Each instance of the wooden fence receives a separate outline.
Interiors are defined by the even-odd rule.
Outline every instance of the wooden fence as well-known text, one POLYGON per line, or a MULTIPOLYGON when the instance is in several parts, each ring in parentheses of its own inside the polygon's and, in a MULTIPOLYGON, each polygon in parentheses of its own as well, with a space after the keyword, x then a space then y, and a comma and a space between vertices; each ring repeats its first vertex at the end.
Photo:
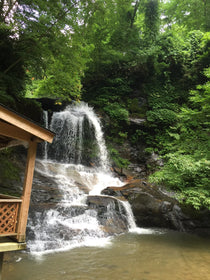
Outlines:
POLYGON ((0 236, 16 236, 17 234, 17 227, 18 223, 19 213, 20 206, 22 202, 22 199, 11 196, 4 195, 0 195, 0 236))

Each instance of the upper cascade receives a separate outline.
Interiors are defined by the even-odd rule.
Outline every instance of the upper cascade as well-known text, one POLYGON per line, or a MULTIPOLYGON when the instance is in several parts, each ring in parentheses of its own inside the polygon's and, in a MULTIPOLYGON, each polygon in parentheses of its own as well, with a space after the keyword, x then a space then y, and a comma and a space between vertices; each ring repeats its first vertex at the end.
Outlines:
POLYGON ((56 160, 57 161, 66 163, 81 164, 87 166, 94 166, 103 170, 104 171, 108 170, 109 164, 108 155, 102 130, 100 121, 99 119, 93 110, 93 108, 89 107, 88 104, 82 102, 68 106, 67 106, 65 110, 61 112, 54 112, 51 120, 50 129, 56 133, 53 143, 49 146, 48 153, 48 159, 56 160))

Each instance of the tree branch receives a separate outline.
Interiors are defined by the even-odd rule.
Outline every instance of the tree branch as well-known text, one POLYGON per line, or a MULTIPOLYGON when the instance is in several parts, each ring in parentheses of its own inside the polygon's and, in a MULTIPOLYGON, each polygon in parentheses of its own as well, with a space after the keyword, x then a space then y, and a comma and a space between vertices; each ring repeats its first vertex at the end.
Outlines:
POLYGON ((4 72, 4 74, 5 74, 11 70, 14 66, 20 62, 22 58, 20 58, 17 60, 7 68, 4 72))
POLYGON ((130 28, 133 28, 133 26, 135 18, 138 8, 140 4, 140 0, 136 0, 136 1, 133 13, 131 20, 130 28))
POLYGON ((10 13, 16 5, 18 2, 18 0, 13 1, 15 2, 11 1, 9 1, 8 5, 8 9, 5 14, 4 17, 4 21, 5 21, 7 17, 8 17, 10 13))

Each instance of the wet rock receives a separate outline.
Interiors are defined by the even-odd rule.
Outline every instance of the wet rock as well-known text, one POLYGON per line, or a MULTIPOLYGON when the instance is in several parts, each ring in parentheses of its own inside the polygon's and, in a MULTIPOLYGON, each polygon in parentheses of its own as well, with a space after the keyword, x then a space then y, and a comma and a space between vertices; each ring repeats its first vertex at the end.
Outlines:
POLYGON ((75 182, 75 184, 78 188, 78 189, 82 191, 83 193, 88 194, 90 190, 88 187, 88 186, 85 185, 78 182, 75 182))
POLYGON ((210 211, 206 211, 205 213, 199 212, 191 208, 187 208, 180 205, 173 195, 164 191, 159 188, 148 183, 142 180, 138 179, 139 180, 134 180, 124 186, 119 188, 115 187, 109 187, 103 190, 103 194, 110 195, 117 197, 123 197, 127 199, 131 205, 136 222, 138 226, 145 227, 160 227, 173 229, 181 231, 189 231, 201 233, 204 232, 210 234, 210 211))
MULTIPOLYGON (((27 240, 35 240, 35 228, 39 225, 44 225, 49 222, 47 219, 46 210, 50 210, 54 212, 55 217, 58 215, 62 217, 66 220, 83 215, 88 208, 86 205, 72 205, 66 206, 65 204, 47 203, 41 203, 34 205, 30 206, 29 216, 29 220, 27 230, 27 240)), ((47 231, 47 237, 45 236, 42 238, 47 238, 51 236, 56 240, 57 239, 69 240, 78 234, 81 233, 81 229, 76 229, 72 228, 67 225, 57 222, 55 226, 53 221, 52 224, 48 224, 47 231)))
POLYGON ((117 199, 113 197, 105 196, 88 196, 87 200, 87 204, 89 209, 93 209, 97 211, 97 216, 98 220, 101 225, 103 230, 110 235, 118 234, 126 232, 128 229, 128 223, 126 215, 126 212, 121 202, 117 199))
POLYGON ((41 175, 36 172, 34 177, 32 190, 31 199, 31 204, 38 204, 47 203, 47 202, 51 204, 52 203, 57 203, 61 201, 62 197, 62 195, 57 186, 56 182, 51 178, 45 178, 47 177, 41 175))
POLYGON ((56 210, 64 215, 64 216, 73 218, 74 217, 84 214, 85 212, 88 208, 86 205, 71 205, 68 207, 67 207, 64 205, 58 205, 56 208, 56 210))
POLYGON ((141 118, 129 118, 130 123, 133 124, 140 126, 147 121, 145 120, 147 119, 141 119, 143 118, 139 119, 141 118))
POLYGON ((150 169, 154 168, 154 169, 158 167, 162 167, 164 164, 163 160, 159 157, 159 155, 153 152, 152 152, 150 156, 148 156, 146 162, 147 166, 151 167, 150 168, 150 169))

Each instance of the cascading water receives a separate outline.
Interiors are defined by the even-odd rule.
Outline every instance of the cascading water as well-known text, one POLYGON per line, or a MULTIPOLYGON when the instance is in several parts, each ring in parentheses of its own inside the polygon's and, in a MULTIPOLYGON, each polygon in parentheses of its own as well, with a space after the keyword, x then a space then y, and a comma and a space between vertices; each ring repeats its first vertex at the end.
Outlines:
MULTIPOLYGON (((48 155, 44 157, 44 160, 38 160, 36 164, 34 183, 39 185, 39 181, 45 179, 46 185, 50 183, 50 190, 57 190, 56 198, 50 205, 45 203, 45 199, 35 205, 34 210, 31 210, 28 228, 29 234, 29 248, 32 253, 42 254, 48 252, 66 250, 80 246, 97 245, 102 245, 110 239, 110 236, 116 233, 120 233, 120 229, 109 231, 110 227, 110 223, 118 223, 123 229, 136 228, 131 209, 129 204, 125 202, 121 202, 115 198, 100 195, 101 190, 109 186, 122 186, 123 184, 119 179, 114 177, 109 170, 109 164, 107 151, 99 119, 91 108, 86 104, 68 106, 63 112, 57 112, 53 114, 50 126, 51 129, 57 133, 52 145, 48 147, 48 155)), ((42 190, 40 190, 37 197, 40 197, 42 190)))
POLYGON ((101 126, 98 118, 92 109, 86 103, 80 103, 82 104, 67 107, 63 112, 58 112, 53 114, 50 129, 56 132, 56 135, 53 144, 49 148, 48 154, 49 158, 61 162, 77 164, 82 164, 86 166, 93 165, 99 167, 103 170, 108 170, 108 156, 101 126))
MULTIPOLYGON (((46 130, 47 129, 49 128, 48 121, 49 123, 48 118, 48 112, 47 111, 43 111, 43 119, 46 130)), ((44 148, 44 154, 43 152, 44 155, 44 159, 47 160, 47 151, 48 145, 46 141, 45 140, 44 145, 43 150, 44 148)))

